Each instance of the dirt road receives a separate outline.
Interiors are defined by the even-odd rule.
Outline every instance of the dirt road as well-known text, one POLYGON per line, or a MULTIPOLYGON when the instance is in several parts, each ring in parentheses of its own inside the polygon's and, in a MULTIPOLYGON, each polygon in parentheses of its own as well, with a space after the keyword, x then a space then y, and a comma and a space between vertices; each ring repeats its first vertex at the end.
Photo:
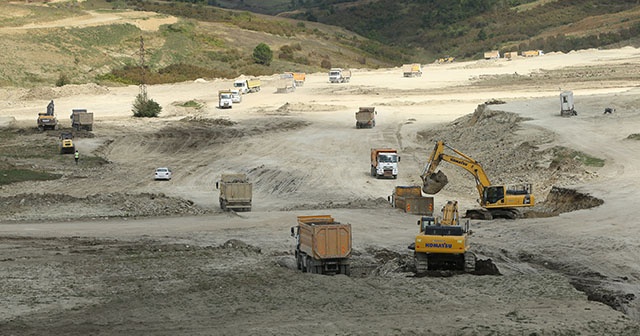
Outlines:
MULTIPOLYGON (((262 78, 263 90, 248 95, 230 110, 217 109, 215 91, 230 87, 231 80, 210 80, 149 87, 149 95, 164 107, 160 119, 132 120, 130 109, 138 87, 107 88, 89 85, 27 90, 0 90, 0 119, 7 135, 4 145, 25 151, 55 148, 56 136, 34 132, 36 114, 53 98, 62 123, 72 108, 84 107, 94 112, 97 122, 91 134, 79 134, 76 143, 86 159, 77 167, 64 157, 8 156, 3 160, 17 166, 39 168, 63 174, 58 180, 1 186, 0 241, 3 267, 0 281, 8 304, 0 308, 1 334, 149 334, 293 335, 304 334, 446 335, 535 334, 637 335, 640 331, 638 303, 640 279, 634 193, 638 186, 638 142, 627 139, 640 120, 637 80, 638 49, 603 50, 594 50, 507 61, 483 61, 425 66, 423 78, 403 78, 400 69, 358 70, 347 84, 328 84, 326 74, 308 74, 306 84, 290 94, 275 94, 277 76, 262 78), (416 234, 416 217, 392 209, 385 203, 394 186, 420 184, 419 175, 435 140, 443 139, 482 162, 494 183, 533 182, 542 213, 555 206, 566 211, 580 208, 580 198, 594 197, 605 202, 600 206, 549 217, 473 222, 473 246, 482 258, 491 258, 500 269, 500 277, 457 274, 417 278, 408 271, 411 256, 407 247, 416 234), (353 277, 300 274, 293 267, 293 239, 288 236, 296 215, 323 213, 354 225, 353 277), (214 183, 222 172, 246 172, 254 183, 254 209, 248 213, 220 213, 214 183), (398 180, 373 180, 369 175, 368 159, 370 147, 398 147, 402 158, 398 180), (360 106, 375 106, 378 111, 376 128, 356 130, 354 114, 360 106), (578 117, 560 118, 558 94, 565 89, 574 90, 578 117), (544 202, 553 186, 578 191, 550 205, 544 202), (171 166, 175 176, 170 182, 153 181, 152 172, 157 166, 171 166), (603 167, 584 166, 574 159, 578 152, 606 160, 603 167), (471 117, 477 106, 492 99, 505 101, 471 117), (573 156, 558 156, 560 146, 572 149, 573 156), (199 102, 203 108, 183 108, 185 101, 199 102), (601 113, 608 106, 617 107, 613 116, 601 113)), ((436 205, 456 198, 464 209, 473 207, 477 196, 471 176, 455 167, 443 167, 452 182, 436 196, 436 205)))

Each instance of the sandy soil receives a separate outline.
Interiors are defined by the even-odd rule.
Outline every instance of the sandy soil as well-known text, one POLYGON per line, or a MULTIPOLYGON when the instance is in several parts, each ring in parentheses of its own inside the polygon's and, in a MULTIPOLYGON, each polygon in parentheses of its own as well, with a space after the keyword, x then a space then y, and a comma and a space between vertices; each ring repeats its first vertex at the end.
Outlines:
MULTIPOLYGON (((70 86, 27 90, 0 89, 0 125, 5 138, 3 145, 22 151, 42 151, 56 146, 57 134, 35 132, 35 117, 53 98, 62 126, 69 127, 67 115, 72 108, 87 108, 96 114, 94 132, 76 134, 82 159, 76 167, 71 157, 35 155, 27 159, 4 158, 4 162, 63 174, 61 180, 19 183, 0 187, 0 245, 2 266, 0 280, 6 304, 0 306, 0 334, 136 335, 254 335, 365 335, 510 335, 531 334, 639 335, 640 251, 635 211, 640 143, 626 138, 636 132, 640 116, 636 71, 640 50, 628 48, 614 50, 591 50, 508 61, 481 61, 425 66, 421 78, 402 78, 400 69, 356 70, 349 84, 328 84, 326 73, 308 74, 306 84, 290 94, 276 94, 277 76, 263 77, 263 88, 229 110, 216 109, 216 91, 231 86, 231 80, 208 80, 148 87, 149 95, 164 107, 160 119, 134 120, 129 110, 139 87, 70 86), (408 246, 416 234, 416 217, 391 208, 385 201, 395 185, 419 185, 419 176, 434 142, 441 139, 482 162, 494 183, 532 182, 539 203, 526 220, 473 221, 473 249, 484 259, 492 259, 502 275, 489 276, 443 273, 427 277, 413 277, 408 246), (328 214, 353 225, 354 252, 352 277, 302 274, 295 270, 289 226, 302 214, 328 214), (215 182, 222 172, 246 172, 254 183, 254 211, 228 214, 218 210, 215 182), (370 147, 398 147, 402 158, 398 180, 373 180, 369 175, 368 159, 370 147), (604 168, 580 165, 570 157, 555 161, 560 145, 605 160, 604 168), (361 105, 377 107, 377 127, 356 130, 354 114, 361 105), (578 117, 559 117, 559 92, 573 89, 578 117), (152 180, 153 169, 159 166, 171 166, 175 177, 166 183, 152 180), (506 103, 488 105, 474 114, 478 105, 493 99, 506 103), (180 106, 191 99, 203 105, 199 109, 180 106), (614 115, 603 115, 604 107, 616 107, 614 115), (612 74, 620 68, 625 76, 612 74)), ((477 196, 471 176, 454 167, 442 166, 451 182, 436 198, 436 205, 456 198, 464 209, 474 207, 477 196)))

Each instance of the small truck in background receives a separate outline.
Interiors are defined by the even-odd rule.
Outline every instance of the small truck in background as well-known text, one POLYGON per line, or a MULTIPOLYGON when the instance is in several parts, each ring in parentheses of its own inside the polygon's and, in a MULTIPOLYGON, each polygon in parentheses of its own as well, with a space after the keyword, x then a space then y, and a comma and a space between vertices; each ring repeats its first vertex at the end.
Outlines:
POLYGON ((337 222, 331 215, 314 215, 310 216, 297 216, 298 225, 291 228, 291 236, 296 238, 296 244, 295 255, 297 268, 304 272, 322 274, 337 274, 350 275, 350 263, 349 259, 352 251, 352 236, 351 225, 337 222))
POLYGON ((240 211, 251 211, 252 203, 252 183, 249 182, 246 174, 222 174, 220 181, 216 182, 216 188, 219 189, 219 200, 220 208, 225 211, 229 210, 240 211))
POLYGON ((222 109, 227 108, 232 108, 233 105, 232 94, 231 90, 220 90, 218 93, 219 103, 218 107, 222 109))
POLYGON ((352 71, 339 68, 331 68, 329 72, 329 79, 330 83, 346 83, 350 81, 351 73, 351 72, 352 71))
POLYGON ((383 177, 390 177, 396 180, 398 172, 398 162, 400 161, 400 157, 395 149, 387 148, 371 148, 371 176, 378 178, 383 177))
POLYGON ((93 112, 89 112, 85 109, 72 109, 72 113, 70 117, 73 129, 77 131, 82 130, 92 131, 92 128, 94 120, 94 116, 93 112))
POLYGON ((261 83, 260 79, 252 78, 254 79, 246 79, 236 80, 234 83, 234 88, 240 90, 241 93, 244 94, 252 92, 258 92, 260 91, 261 83))
POLYGON ((375 119, 375 115, 378 113, 375 111, 375 107, 360 107, 359 110, 355 115, 356 119, 356 129, 365 128, 374 128, 376 123, 375 119))
POLYGON ((413 63, 415 64, 405 64, 402 66, 403 72, 403 76, 406 77, 421 77, 422 74, 421 65, 417 63, 413 63))

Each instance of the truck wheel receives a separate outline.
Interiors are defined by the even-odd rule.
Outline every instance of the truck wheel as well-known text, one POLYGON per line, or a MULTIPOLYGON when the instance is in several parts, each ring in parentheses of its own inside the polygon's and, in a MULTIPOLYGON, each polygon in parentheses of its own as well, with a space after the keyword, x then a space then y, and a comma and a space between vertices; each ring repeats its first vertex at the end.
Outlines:
POLYGON ((350 276, 350 265, 342 265, 341 264, 339 273, 348 276, 350 276))
POLYGON ((315 270, 315 265, 312 258, 308 256, 306 257, 307 265, 307 272, 310 273, 316 273, 315 270))
POLYGON ((376 177, 376 172, 374 167, 371 167, 371 175, 372 177, 376 177))

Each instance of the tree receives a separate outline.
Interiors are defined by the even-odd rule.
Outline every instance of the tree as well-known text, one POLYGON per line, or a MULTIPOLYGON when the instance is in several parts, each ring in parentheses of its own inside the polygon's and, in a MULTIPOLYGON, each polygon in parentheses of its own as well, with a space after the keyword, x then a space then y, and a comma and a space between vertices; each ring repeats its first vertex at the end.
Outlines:
POLYGON ((269 66, 273 58, 273 53, 269 46, 263 43, 259 43, 254 49, 253 54, 253 58, 255 62, 255 63, 264 65, 269 66))
POLYGON ((132 110, 134 117, 157 117, 160 112, 161 112, 162 108, 159 104, 152 99, 148 98, 146 94, 141 93, 136 96, 136 99, 133 105, 132 110))

